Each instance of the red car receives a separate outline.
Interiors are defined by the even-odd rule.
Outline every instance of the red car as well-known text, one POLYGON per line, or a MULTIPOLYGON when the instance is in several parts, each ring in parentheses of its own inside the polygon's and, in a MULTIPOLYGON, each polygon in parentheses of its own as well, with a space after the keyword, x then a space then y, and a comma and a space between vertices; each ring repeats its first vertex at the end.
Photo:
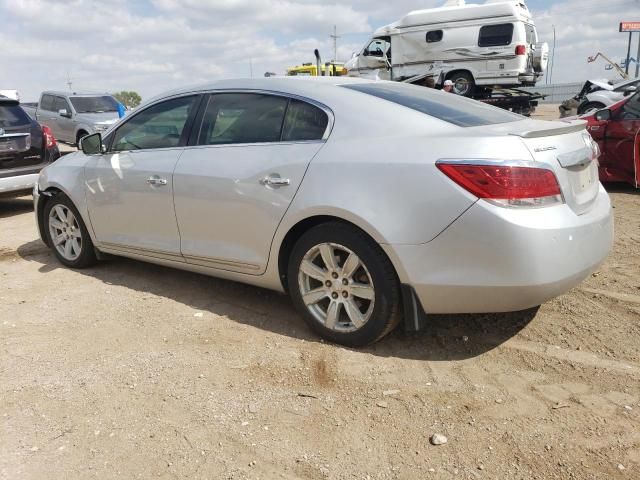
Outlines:
POLYGON ((602 152, 599 161, 599 177, 602 182, 623 182, 633 184, 636 188, 640 187, 640 92, 639 92, 605 109, 599 110, 587 116, 580 117, 588 122, 588 129, 593 138, 598 144, 602 152))

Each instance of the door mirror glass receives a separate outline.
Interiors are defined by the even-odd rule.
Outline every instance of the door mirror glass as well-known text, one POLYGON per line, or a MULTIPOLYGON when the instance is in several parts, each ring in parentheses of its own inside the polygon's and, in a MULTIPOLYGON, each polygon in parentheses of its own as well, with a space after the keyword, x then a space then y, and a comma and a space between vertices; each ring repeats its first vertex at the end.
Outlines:
POLYGON ((103 153, 104 151, 102 144, 102 139, 100 133, 96 133, 83 137, 80 141, 80 145, 83 152, 88 155, 94 155, 103 153))
POLYGON ((607 109, 603 109, 596 112, 594 118, 598 121, 607 121, 611 119, 611 110, 607 109))
POLYGON ((70 118, 71 116, 71 114, 65 109, 59 109, 58 112, 59 115, 63 117, 70 118))

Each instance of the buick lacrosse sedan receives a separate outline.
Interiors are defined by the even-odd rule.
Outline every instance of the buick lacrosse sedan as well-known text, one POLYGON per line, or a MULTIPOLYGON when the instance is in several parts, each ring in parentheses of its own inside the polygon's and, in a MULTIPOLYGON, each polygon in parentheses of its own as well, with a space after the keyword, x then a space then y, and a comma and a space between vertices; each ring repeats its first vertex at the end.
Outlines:
POLYGON ((33 193, 41 237, 62 264, 75 269, 89 266, 105 254, 120 255, 264 287, 289 293, 297 309, 312 329, 331 341, 353 346, 365 345, 381 338, 402 321, 410 331, 424 327, 428 313, 496 312, 520 310, 538 305, 574 287, 604 259, 612 245, 613 225, 609 198, 598 181, 597 148, 582 123, 538 122, 461 97, 403 84, 332 77, 321 79, 270 78, 221 81, 157 96, 105 132, 83 138, 82 151, 65 156, 43 171, 33 193))

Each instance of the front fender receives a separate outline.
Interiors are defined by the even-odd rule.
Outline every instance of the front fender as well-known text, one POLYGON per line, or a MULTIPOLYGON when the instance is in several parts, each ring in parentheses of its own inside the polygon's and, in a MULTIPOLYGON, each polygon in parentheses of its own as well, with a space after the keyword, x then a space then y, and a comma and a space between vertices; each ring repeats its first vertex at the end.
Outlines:
MULTIPOLYGON (((70 198, 80 214, 95 244, 95 239, 93 229, 91 224, 86 201, 86 188, 84 168, 88 157, 81 152, 76 152, 64 156, 42 170, 38 180, 38 188, 39 192, 51 192, 60 191, 70 198)), ((42 197, 39 204, 43 204, 42 197)))

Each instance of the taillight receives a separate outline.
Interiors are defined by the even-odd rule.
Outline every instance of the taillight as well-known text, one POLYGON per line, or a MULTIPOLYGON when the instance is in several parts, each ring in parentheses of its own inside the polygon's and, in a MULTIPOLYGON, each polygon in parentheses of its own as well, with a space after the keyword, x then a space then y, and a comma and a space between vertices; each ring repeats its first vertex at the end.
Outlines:
POLYGON ((516 166, 481 164, 473 164, 438 162, 437 167, 452 180, 475 196, 500 206, 523 207, 540 207, 563 203, 561 191, 555 175, 550 169, 516 166))
POLYGON ((526 45, 517 45, 515 48, 515 55, 526 55, 526 45))
POLYGON ((48 126, 44 125, 43 124, 42 129, 42 130, 45 142, 45 148, 51 148, 57 145, 56 139, 55 138, 51 130, 48 126))

